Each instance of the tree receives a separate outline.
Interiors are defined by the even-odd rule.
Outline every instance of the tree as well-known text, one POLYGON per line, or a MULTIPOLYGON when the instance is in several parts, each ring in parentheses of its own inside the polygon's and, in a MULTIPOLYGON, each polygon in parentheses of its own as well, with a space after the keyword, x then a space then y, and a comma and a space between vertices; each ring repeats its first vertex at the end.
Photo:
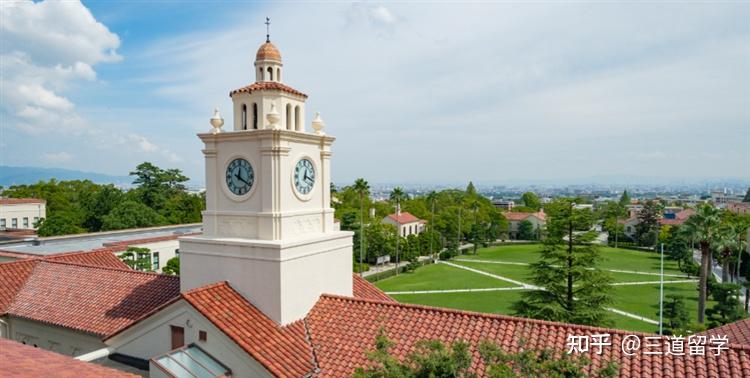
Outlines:
POLYGON ((620 206, 624 208, 628 205, 630 205, 631 201, 630 197, 627 191, 628 190, 624 190, 618 202, 620 206))
POLYGON ((685 268, 689 268, 692 264, 692 249, 690 243, 689 236, 684 227, 674 226, 669 229, 667 238, 665 244, 665 246, 668 258, 677 261, 678 267, 682 272, 685 268))
POLYGON ((179 255, 168 260, 166 264, 162 269, 162 273, 169 275, 174 275, 179 276, 180 274, 180 262, 179 255))
POLYGON ((537 211, 541 208, 541 202, 539 198, 535 193, 531 192, 525 192, 521 197, 521 199, 524 203, 525 206, 537 211))
POLYGON ((158 211, 162 209, 166 200, 173 194, 186 191, 183 183, 188 181, 188 178, 182 174, 180 170, 176 169, 162 169, 149 162, 145 162, 138 165, 134 171, 130 172, 130 176, 137 176, 133 182, 138 188, 134 192, 145 205, 153 209, 158 211))
POLYGON ((129 247, 126 251, 119 256, 122 261, 126 264, 132 269, 142 271, 152 271, 152 267, 151 252, 149 248, 141 247, 129 247))
POLYGON ((698 323, 703 325, 704 321, 707 292, 707 282, 710 272, 711 244, 715 237, 720 223, 719 210, 709 204, 705 204, 697 208, 696 213, 691 216, 685 223, 693 238, 699 242, 701 253, 701 261, 699 285, 698 323))
POLYGON ((738 299, 741 286, 736 284, 723 283, 712 286, 711 295, 717 303, 711 308, 706 310, 710 328, 718 327, 744 318, 748 315, 743 310, 738 299))
POLYGON ((750 187, 748 187, 748 189, 743 199, 743 202, 750 202, 750 187))
POLYGON ((81 199, 81 206, 84 211, 84 220, 82 225, 90 232, 100 231, 102 228, 104 216, 110 213, 112 209, 122 202, 124 197, 123 191, 110 184, 100 187, 97 191, 93 192, 89 195, 85 195, 81 199))
MULTIPOLYGON (((420 378, 424 377, 447 378, 477 377, 476 373, 468 372, 473 363, 469 344, 463 341, 456 341, 449 345, 437 340, 420 340, 415 343, 414 351, 402 362, 389 353, 395 344, 387 338, 385 331, 381 328, 375 340, 375 349, 367 353, 367 357, 370 362, 366 368, 362 367, 355 369, 354 378, 420 378)), ((566 354, 560 356, 552 350, 536 350, 523 348, 519 353, 505 353, 501 347, 485 339, 479 344, 478 351, 484 363, 486 376, 493 378, 572 377, 586 377, 609 378, 617 375, 619 369, 615 363, 609 362, 598 368, 587 370, 590 360, 583 358, 573 358, 566 354)))
POLYGON ((685 334, 690 324, 690 319, 689 314, 684 302, 684 298, 681 296, 673 294, 669 294, 665 296, 663 316, 664 314, 665 322, 664 327, 666 331, 665 334, 680 335, 685 334))
POLYGON ((524 220, 519 223, 518 228, 518 234, 517 239, 522 240, 536 240, 534 226, 529 220, 524 220))
POLYGON ((485 241, 485 231, 483 227, 478 223, 474 223, 471 228, 469 236, 469 240, 473 245, 473 254, 477 254, 478 245, 485 241))
POLYGON ((154 210, 142 203, 131 201, 125 201, 117 206, 107 215, 103 217, 102 230, 113 230, 157 226, 166 224, 166 220, 154 210))
POLYGON ((74 217, 67 213, 58 213, 50 215, 46 218, 41 219, 38 223, 37 235, 41 237, 75 234, 87 232, 84 228, 77 226, 74 217))
POLYGON ((591 212, 585 209, 575 209, 572 199, 558 199, 546 207, 548 211, 547 232, 540 259, 531 265, 533 282, 540 289, 525 291, 522 295, 522 299, 513 305, 516 314, 527 317, 580 324, 602 326, 609 324, 605 306, 611 302, 610 291, 611 276, 596 267, 601 258, 595 243, 596 233, 591 231, 577 233, 573 232, 582 225, 590 223, 591 212))
MULTIPOLYGON (((395 187, 390 194, 390 200, 396 203, 397 212, 400 212, 401 203, 404 199, 408 198, 403 189, 399 187, 395 187)), ((400 218, 397 218, 397 226, 396 249, 396 262, 395 260, 396 268, 396 275, 399 271, 400 255, 400 249, 399 251, 401 237, 402 235, 400 218)))
MULTIPOLYGON (((365 197, 369 195, 369 185, 367 181, 362 178, 355 179, 354 189, 357 193, 359 197, 360 213, 360 243, 359 258, 360 268, 362 265, 365 254, 364 245, 364 201, 365 197)), ((361 268, 360 270, 360 276, 362 276, 361 268)))
POLYGON ((655 246, 658 234, 659 226, 659 221, 661 217, 662 207, 656 200, 648 200, 638 214, 639 223, 635 226, 636 230, 636 239, 640 245, 647 246, 655 246))

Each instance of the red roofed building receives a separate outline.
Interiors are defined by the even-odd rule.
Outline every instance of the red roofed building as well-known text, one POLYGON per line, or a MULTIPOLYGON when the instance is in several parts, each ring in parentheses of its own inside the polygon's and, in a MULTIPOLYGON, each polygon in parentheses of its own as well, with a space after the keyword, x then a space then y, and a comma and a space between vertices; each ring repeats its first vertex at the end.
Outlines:
POLYGON ((102 339, 129 325, 135 320, 177 296, 179 292, 179 279, 175 277, 134 271, 122 266, 110 252, 101 252, 68 254, 46 259, 31 258, 12 262, 0 263, 0 337, 7 338, 64 354, 76 356, 105 347, 102 339))
POLYGON ((0 375, 6 378, 35 377, 80 378, 98 378, 102 377, 121 378, 135 378, 141 376, 86 362, 80 361, 73 358, 9 340, 0 338, 0 375))
POLYGON ((531 223, 533 228, 538 234, 546 225, 546 214, 541 210, 538 212, 533 213, 519 212, 505 212, 501 214, 508 220, 510 237, 514 239, 518 237, 518 231, 520 223, 524 221, 527 221, 531 223))
POLYGON ((417 235, 421 233, 425 230, 426 221, 419 218, 408 212, 405 212, 398 209, 396 213, 384 217, 381 223, 393 225, 399 230, 399 234, 403 237, 406 237, 410 235, 417 235))

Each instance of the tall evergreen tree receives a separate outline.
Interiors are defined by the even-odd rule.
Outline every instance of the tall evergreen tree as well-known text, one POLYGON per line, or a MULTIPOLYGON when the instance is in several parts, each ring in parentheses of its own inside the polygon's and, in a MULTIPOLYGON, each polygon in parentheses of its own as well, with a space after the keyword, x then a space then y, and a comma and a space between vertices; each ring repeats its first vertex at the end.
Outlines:
POLYGON ((750 202, 750 188, 749 186, 745 196, 744 197, 743 202, 750 202))
POLYGON ((624 207, 630 204, 631 200, 627 190, 624 190, 619 200, 619 205, 623 207, 624 207))
POLYGON ((539 198, 535 193, 531 192, 525 192, 522 196, 521 198, 525 205, 525 206, 537 211, 541 208, 541 202, 539 198))
POLYGON ((636 226, 636 238, 641 245, 648 246, 655 246, 659 230, 659 221, 661 217, 662 207, 660 203, 654 200, 648 200, 638 214, 639 223, 636 226))
POLYGON ((546 207, 548 216, 547 233, 539 261, 531 265, 533 283, 540 288, 524 292, 522 299, 513 305, 516 314, 527 317, 580 324, 602 326, 610 324, 605 306, 611 302, 610 289, 611 276, 596 267, 600 257, 597 246, 593 243, 596 237, 596 232, 574 232, 577 228, 590 223, 591 212, 584 209, 575 209, 572 199, 558 199, 546 207))
POLYGON ((711 295, 717 302, 712 308, 705 310, 709 321, 709 327, 713 328, 737 321, 748 316, 740 306, 738 298, 741 285, 724 283, 712 286, 711 295))

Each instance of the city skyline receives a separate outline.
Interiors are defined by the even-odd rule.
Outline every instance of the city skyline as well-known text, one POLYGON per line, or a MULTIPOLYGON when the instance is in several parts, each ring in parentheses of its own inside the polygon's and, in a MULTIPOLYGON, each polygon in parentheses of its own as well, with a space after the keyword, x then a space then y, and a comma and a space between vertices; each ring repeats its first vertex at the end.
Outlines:
POLYGON ((227 121, 232 120, 227 90, 252 83, 252 61, 256 46, 265 38, 265 16, 271 17, 271 37, 285 58, 285 83, 310 94, 307 118, 319 110, 327 124, 326 131, 339 139, 333 171, 334 182, 349 182, 360 176, 374 182, 510 182, 616 176, 662 177, 666 180, 749 177, 750 65, 750 29, 741 22, 747 4, 688 5, 677 8, 666 5, 530 5, 515 4, 419 7, 414 5, 354 3, 301 6, 191 3, 178 7, 127 3, 115 6, 40 3, 2 7, 3 31, 2 165, 55 167, 122 175, 143 161, 179 168, 199 182, 204 178, 196 133, 207 131, 212 108, 218 106, 227 121), (62 46, 55 42, 54 32, 78 36, 78 44, 62 46), (70 24, 55 22, 54 13, 66 12, 70 24), (30 27, 31 20, 47 22, 48 30, 30 27))

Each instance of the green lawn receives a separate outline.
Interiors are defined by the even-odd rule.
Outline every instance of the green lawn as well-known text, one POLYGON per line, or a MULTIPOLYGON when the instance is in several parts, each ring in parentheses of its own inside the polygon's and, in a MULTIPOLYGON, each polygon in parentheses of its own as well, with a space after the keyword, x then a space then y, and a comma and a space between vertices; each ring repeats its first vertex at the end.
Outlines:
MULTIPOLYGON (((658 321, 659 301, 659 284, 652 285, 622 286, 618 286, 613 289, 613 295, 614 301, 612 307, 625 311, 635 313, 658 321)), ((698 296, 696 283, 683 283, 681 284, 665 284, 664 289, 664 295, 675 294, 684 297, 685 304, 693 321, 697 321, 698 296)), ((707 301, 707 308, 712 307, 715 302, 707 301)))
MULTIPOLYGON (((457 261, 453 261, 453 263, 473 268, 501 276, 528 283, 533 283, 530 276, 532 271, 529 266, 525 266, 508 264, 486 263, 479 262, 457 261)), ((629 282, 658 281, 660 276, 629 273, 610 272, 614 282, 629 282)), ((665 277, 665 281, 684 280, 688 277, 665 277)))
POLYGON ((511 287, 515 285, 499 280, 479 274, 442 264, 432 264, 418 268, 415 272, 405 273, 376 282, 375 285, 384 291, 407 291, 430 290, 459 289, 511 287))
MULTIPOLYGON (((609 247, 600 247, 600 252, 603 258, 599 268, 605 269, 626 270, 638 272, 647 272, 658 273, 660 270, 660 259, 658 254, 651 252, 638 251, 625 249, 617 249, 609 247)), ((479 249, 477 255, 462 255, 460 259, 495 260, 513 262, 530 263, 538 261, 541 245, 537 244, 531 245, 506 245, 479 249)), ((665 260, 664 272, 670 274, 685 274, 679 271, 676 261, 665 260)))

